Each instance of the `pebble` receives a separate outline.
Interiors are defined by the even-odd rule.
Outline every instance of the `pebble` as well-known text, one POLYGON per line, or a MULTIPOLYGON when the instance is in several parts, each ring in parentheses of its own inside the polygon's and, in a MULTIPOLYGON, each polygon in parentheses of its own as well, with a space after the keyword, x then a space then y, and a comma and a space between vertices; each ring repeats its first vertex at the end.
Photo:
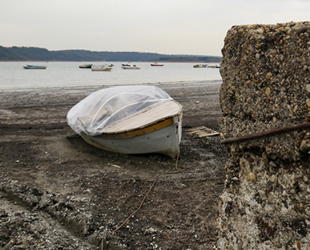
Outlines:
POLYGON ((276 180, 276 175, 273 175, 270 177, 270 181, 273 182, 276 180))
POLYGON ((276 163, 275 163, 272 161, 269 162, 270 166, 275 167, 277 166, 276 163))
POLYGON ((272 74, 273 73, 268 72, 266 75, 267 80, 268 79, 271 78, 272 74))
POLYGON ((257 182, 256 181, 256 177, 254 173, 250 172, 247 176, 247 181, 257 182))
POLYGON ((262 28, 258 28, 257 31, 257 33, 261 33, 260 34, 264 33, 264 29, 262 28))

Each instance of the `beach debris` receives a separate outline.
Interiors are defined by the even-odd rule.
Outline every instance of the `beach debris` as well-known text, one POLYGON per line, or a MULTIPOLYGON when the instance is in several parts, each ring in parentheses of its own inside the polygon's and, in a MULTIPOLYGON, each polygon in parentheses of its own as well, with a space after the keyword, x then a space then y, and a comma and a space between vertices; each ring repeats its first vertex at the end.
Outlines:
POLYGON ((207 137, 219 135, 219 133, 218 132, 204 126, 199 126, 201 127, 197 127, 189 129, 186 130, 187 134, 195 134, 199 136, 197 137, 207 137))
POLYGON ((115 164, 111 164, 109 165, 117 168, 121 168, 121 167, 115 164))

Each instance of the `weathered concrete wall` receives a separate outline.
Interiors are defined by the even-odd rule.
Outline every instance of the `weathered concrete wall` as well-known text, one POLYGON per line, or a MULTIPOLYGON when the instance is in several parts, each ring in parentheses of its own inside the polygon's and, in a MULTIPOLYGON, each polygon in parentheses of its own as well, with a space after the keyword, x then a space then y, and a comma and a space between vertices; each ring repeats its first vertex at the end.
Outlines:
POLYGON ((281 133, 228 143, 229 159, 226 165, 226 176, 224 193, 220 198, 218 223, 219 231, 218 249, 310 249, 310 236, 309 232, 310 220, 310 130, 307 123, 310 119, 310 22, 303 22, 297 23, 291 22, 282 24, 270 25, 254 25, 234 26, 227 33, 224 46, 222 51, 223 57, 220 70, 223 80, 220 93, 220 100, 223 116, 220 120, 220 132, 223 140, 276 129, 303 123, 304 127, 281 133))

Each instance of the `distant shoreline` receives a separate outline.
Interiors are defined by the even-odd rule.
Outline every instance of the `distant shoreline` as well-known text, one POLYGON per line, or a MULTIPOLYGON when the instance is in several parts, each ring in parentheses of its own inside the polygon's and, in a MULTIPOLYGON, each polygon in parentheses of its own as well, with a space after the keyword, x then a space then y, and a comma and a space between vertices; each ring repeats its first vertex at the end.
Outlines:
POLYGON ((220 63, 221 61, 222 60, 212 61, 207 61, 209 62, 203 61, 190 61, 182 60, 184 61, 172 60, 150 60, 146 61, 122 60, 117 61, 117 60, 108 61, 104 61, 88 60, 90 61, 84 60, 73 61, 71 60, 1 60, 0 58, 0 62, 48 62, 82 62, 80 63, 86 62, 84 63, 91 62, 105 63, 114 62, 147 62, 151 63, 155 62, 166 63, 174 63, 172 62, 179 63, 188 63, 201 64, 216 63, 220 63))
POLYGON ((92 61, 102 61, 111 62, 113 61, 118 62, 127 61, 143 62, 156 61, 165 62, 169 61, 180 62, 202 62, 206 63, 211 62, 220 62, 222 56, 196 55, 164 54, 145 52, 129 52, 125 51, 121 52, 103 51, 75 50, 65 50, 51 51, 45 48, 33 47, 19 47, 15 46, 11 47, 6 47, 0 46, 0 61, 71 61, 89 62, 92 61))
MULTIPOLYGON (((83 86, 61 87, 57 87, 59 86, 51 87, 26 87, 22 88, 6 87, 0 87, 0 92, 36 92, 40 93, 55 92, 65 92, 70 93, 71 91, 75 91, 84 90, 87 92, 91 92, 104 88, 112 87, 117 86, 123 86, 121 85, 94 85, 90 86, 83 86)), ((148 85, 153 85, 165 89, 181 88, 202 87, 206 86, 207 87, 215 86, 216 87, 222 84, 222 80, 205 80, 203 81, 174 81, 155 83, 151 83, 148 85)), ((145 84, 136 84, 139 85, 147 85, 145 84)))

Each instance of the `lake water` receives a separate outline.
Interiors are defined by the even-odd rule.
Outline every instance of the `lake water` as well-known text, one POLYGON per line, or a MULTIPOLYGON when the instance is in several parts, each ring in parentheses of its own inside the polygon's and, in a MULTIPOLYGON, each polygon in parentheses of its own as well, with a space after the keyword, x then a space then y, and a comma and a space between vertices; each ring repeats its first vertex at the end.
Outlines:
MULTIPOLYGON (((218 68, 193 68, 194 63, 164 63, 164 67, 156 66, 158 67, 151 66, 149 62, 131 62, 137 65, 142 69, 136 70, 121 69, 121 64, 126 62, 106 62, 115 64, 112 71, 108 72, 101 71, 97 72, 90 69, 80 69, 79 66, 85 63, 83 62, 0 62, 0 90, 10 89, 14 89, 54 87, 68 87, 105 85, 109 86, 116 85, 150 84, 182 82, 185 86, 186 82, 199 81, 209 81, 222 80, 218 68), (32 70, 22 68, 26 64, 47 66, 46 70, 32 70)), ((104 64, 99 62, 94 62, 95 65, 104 64)), ((93 63, 91 62, 84 62, 87 63, 93 63)))

